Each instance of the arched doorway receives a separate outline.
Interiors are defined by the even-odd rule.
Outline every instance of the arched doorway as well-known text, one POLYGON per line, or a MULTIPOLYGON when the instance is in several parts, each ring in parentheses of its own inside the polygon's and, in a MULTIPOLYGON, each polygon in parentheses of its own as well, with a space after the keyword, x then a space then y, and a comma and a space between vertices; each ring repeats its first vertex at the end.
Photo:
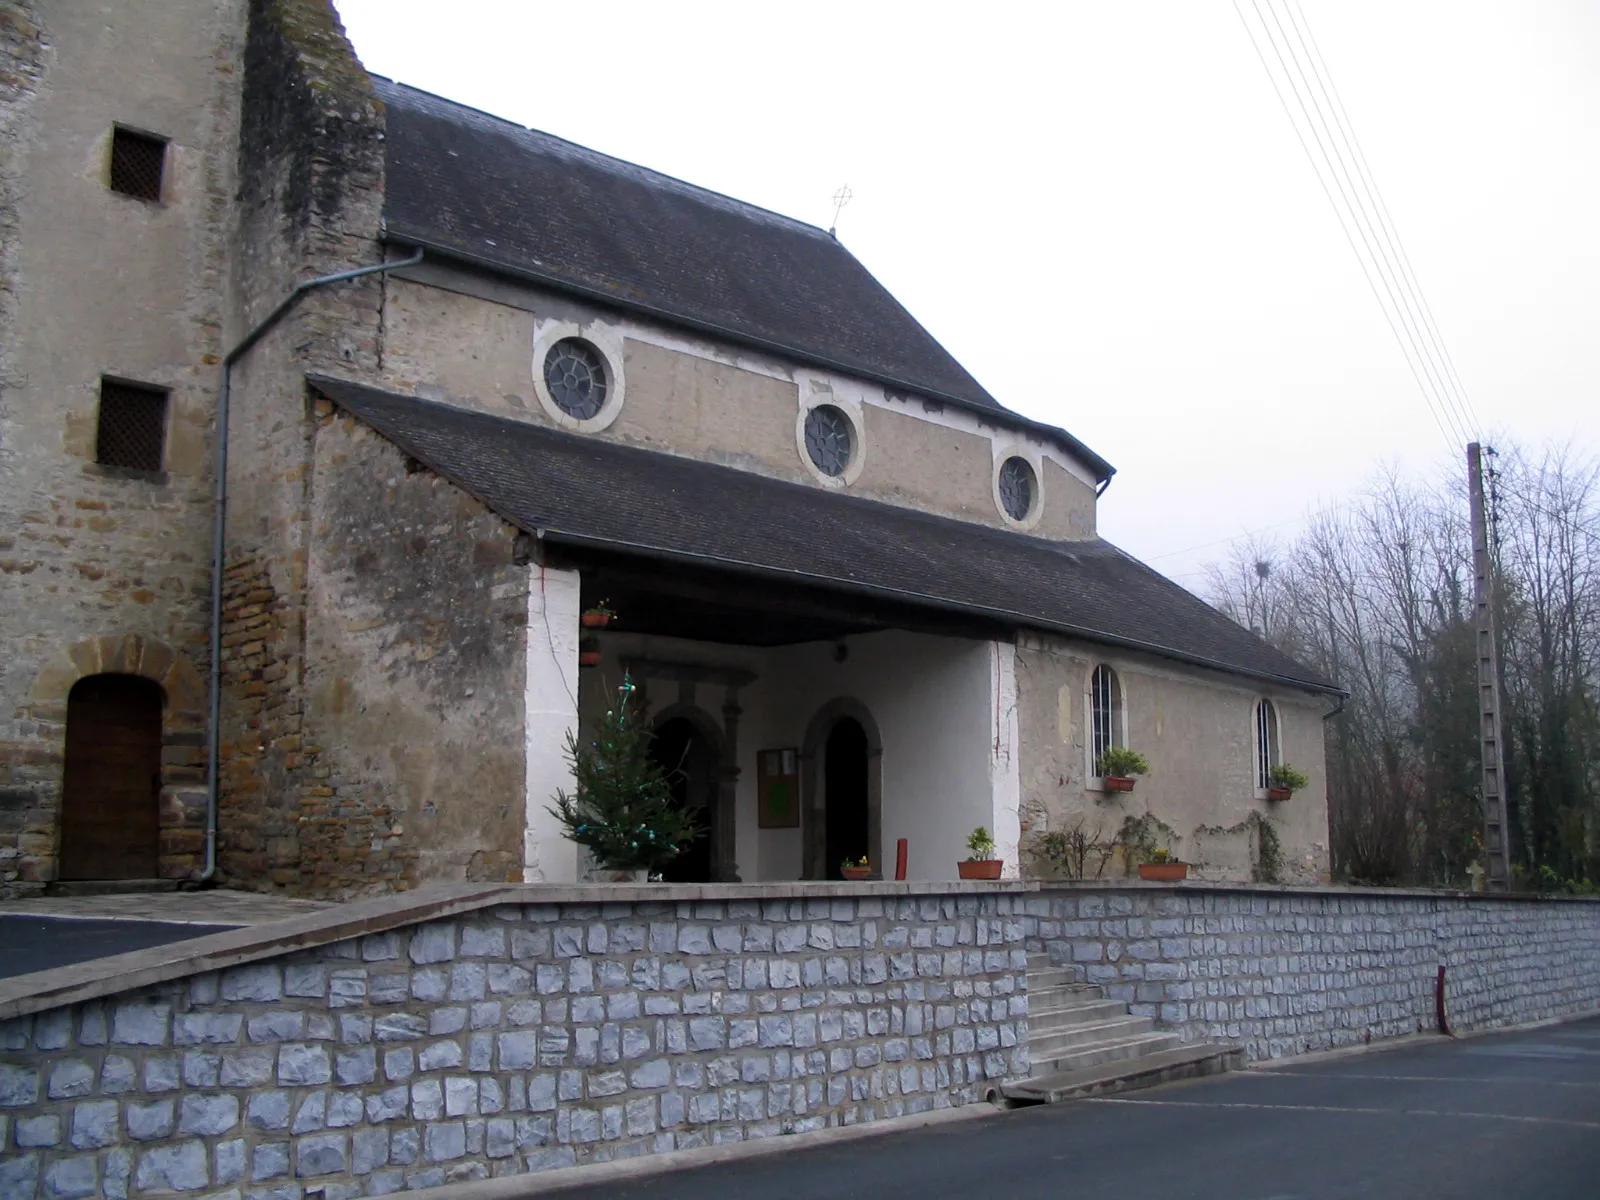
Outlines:
POLYGON ((824 746, 824 813, 826 850, 824 878, 842 879, 839 868, 844 859, 855 861, 875 855, 870 843, 869 800, 869 742, 863 726, 853 717, 845 716, 835 721, 824 746))
POLYGON ((165 698, 162 687, 147 678, 123 674, 99 674, 78 679, 68 694, 59 876, 66 880, 152 878, 158 874, 162 717, 165 698))
POLYGON ((679 806, 697 811, 702 830, 700 836, 681 854, 664 867, 663 880, 671 882, 711 882, 714 876, 713 833, 716 822, 720 755, 712 740, 696 722, 685 716, 670 716, 656 727, 651 745, 651 758, 665 772, 679 806))

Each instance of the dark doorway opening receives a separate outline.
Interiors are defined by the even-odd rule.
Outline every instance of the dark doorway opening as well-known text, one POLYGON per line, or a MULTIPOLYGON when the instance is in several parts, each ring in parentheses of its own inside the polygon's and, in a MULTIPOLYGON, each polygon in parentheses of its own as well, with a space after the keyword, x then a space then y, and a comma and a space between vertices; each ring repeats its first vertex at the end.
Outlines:
POLYGON ((672 717, 656 728, 651 746, 651 758, 666 772, 677 805, 695 812, 702 828, 700 835, 676 858, 667 864, 662 873, 664 880, 670 882, 709 882, 713 880, 712 831, 715 823, 719 764, 716 749, 703 731, 686 717, 672 717))
POLYGON ((138 676, 107 674, 82 678, 69 692, 63 789, 59 878, 69 880, 154 878, 158 875, 160 768, 164 693, 156 683, 138 676))
MULTIPOLYGON (((847 858, 856 861, 869 854, 869 741, 861 724, 852 717, 841 717, 830 730, 824 747, 824 779, 826 850, 823 878, 841 880, 840 863, 847 858)), ((872 867, 881 868, 875 861, 872 867)))

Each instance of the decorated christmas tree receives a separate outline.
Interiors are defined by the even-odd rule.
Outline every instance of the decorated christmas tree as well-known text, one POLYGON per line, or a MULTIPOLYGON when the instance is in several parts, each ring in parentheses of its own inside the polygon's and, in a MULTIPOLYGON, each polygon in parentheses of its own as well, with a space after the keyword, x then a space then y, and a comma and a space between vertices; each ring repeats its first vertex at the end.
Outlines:
POLYGON ((652 734, 639 724, 634 710, 636 687, 626 675, 612 707, 606 712, 596 736, 586 745, 569 732, 566 753, 576 783, 573 792, 559 791, 550 812, 562 822, 570 839, 588 848, 605 867, 620 870, 646 869, 653 873, 680 854, 702 830, 696 819, 675 802, 668 777, 649 755, 652 734))

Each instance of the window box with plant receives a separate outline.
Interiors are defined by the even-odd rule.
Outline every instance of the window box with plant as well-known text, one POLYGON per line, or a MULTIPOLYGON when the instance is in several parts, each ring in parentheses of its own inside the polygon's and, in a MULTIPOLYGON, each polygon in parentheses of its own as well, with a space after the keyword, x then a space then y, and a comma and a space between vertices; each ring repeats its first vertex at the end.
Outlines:
POLYGON ((1135 782, 1134 776, 1142 775, 1148 772, 1149 764, 1143 755, 1127 747, 1113 746, 1103 751, 1097 760, 1096 769, 1101 777, 1104 788, 1109 791, 1129 792, 1133 790, 1135 782))
POLYGON ((1285 801, 1291 798, 1292 794, 1307 787, 1309 783, 1308 776, 1291 765, 1284 763, 1272 767, 1268 779, 1267 798, 1274 801, 1285 801))
POLYGON ((847 858, 842 861, 839 868, 842 878, 848 881, 864 881, 870 879, 872 870, 868 857, 864 856, 857 860, 847 858))
POLYGON ((966 843, 970 857, 957 863, 959 878, 974 880, 996 880, 1000 878, 1004 861, 995 857, 995 844, 992 836, 985 826, 978 826, 967 836, 966 843))
POLYGON ((1174 882, 1186 879, 1190 864, 1175 859, 1167 848, 1156 848, 1150 852, 1149 860, 1139 864, 1138 871, 1140 880, 1166 882, 1174 882))
POLYGON ((584 610, 580 618, 582 626, 589 629, 600 629, 605 628, 617 617, 615 611, 609 608, 608 603, 603 601, 584 610))

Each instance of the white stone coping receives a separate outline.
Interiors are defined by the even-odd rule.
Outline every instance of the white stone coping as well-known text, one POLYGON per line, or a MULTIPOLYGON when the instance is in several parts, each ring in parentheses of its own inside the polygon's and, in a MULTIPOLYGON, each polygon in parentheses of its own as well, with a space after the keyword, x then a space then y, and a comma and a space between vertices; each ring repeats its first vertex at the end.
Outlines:
POLYGON ((455 884, 356 901, 281 920, 0 980, 0 1021, 222 969, 320 945, 500 905, 708 902, 1026 893, 1038 890, 1033 881, 935 881, 795 882, 756 884, 455 884))
POLYGON ((1600 903, 1600 898, 1530 893, 1479 893, 1443 890, 1237 883, 1190 880, 1170 884, 1130 880, 1065 881, 1014 879, 993 881, 880 881, 846 882, 796 881, 754 884, 454 884, 355 901, 272 922, 0 980, 0 1021, 226 968, 316 946, 501 905, 710 902, 815 899, 1139 891, 1250 893, 1271 897, 1305 896, 1347 899, 1443 899, 1488 902, 1541 902, 1600 903))

